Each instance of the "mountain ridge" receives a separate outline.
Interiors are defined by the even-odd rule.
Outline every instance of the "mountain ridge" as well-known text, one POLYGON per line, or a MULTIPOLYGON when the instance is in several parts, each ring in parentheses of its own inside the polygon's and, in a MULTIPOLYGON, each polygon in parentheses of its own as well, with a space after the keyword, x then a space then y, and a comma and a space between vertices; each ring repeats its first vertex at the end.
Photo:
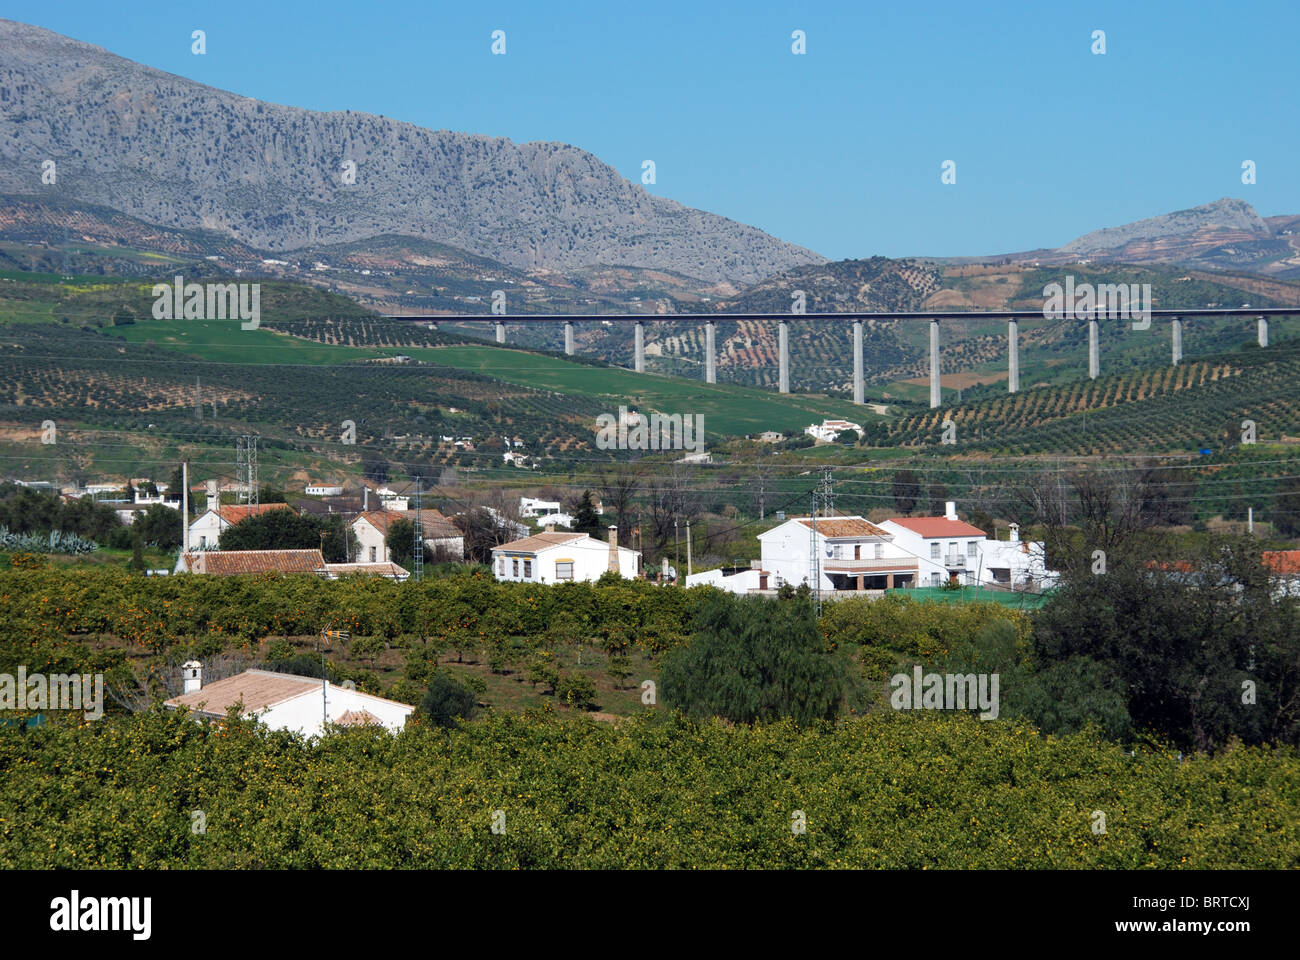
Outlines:
POLYGON ((586 151, 554 142, 515 143, 508 139, 427 128, 351 110, 322 112, 258 101, 127 60, 97 46, 14 21, 0 19, 0 194, 37 195, 56 191, 67 199, 104 206, 162 227, 217 230, 255 248, 283 251, 397 233, 446 244, 523 269, 542 267, 572 269, 612 264, 675 270, 708 282, 748 283, 799 264, 824 262, 824 257, 732 220, 650 194, 586 151), (56 161, 57 183, 44 185, 39 177, 45 160, 56 161), (355 164, 355 182, 345 182, 347 162, 355 164))

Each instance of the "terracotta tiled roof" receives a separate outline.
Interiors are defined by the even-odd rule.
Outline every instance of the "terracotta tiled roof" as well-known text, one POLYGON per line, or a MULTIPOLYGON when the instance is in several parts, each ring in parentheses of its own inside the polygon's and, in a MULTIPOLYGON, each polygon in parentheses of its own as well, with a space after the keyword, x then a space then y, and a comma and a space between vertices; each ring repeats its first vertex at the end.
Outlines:
POLYGON ((579 533, 541 533, 512 541, 493 548, 494 551, 505 550, 517 552, 534 553, 554 546, 591 539, 587 534, 579 533))
POLYGON ((321 687, 320 679, 258 670, 249 670, 242 673, 203 686, 200 690, 169 699, 164 705, 174 708, 183 706, 199 712, 220 716, 242 700, 244 714, 259 711, 307 693, 319 694, 321 687))
POLYGON ((362 708, 356 711, 350 710, 344 712, 338 719, 336 723, 343 726, 366 725, 375 725, 381 723, 380 719, 362 708))
POLYGON ((400 514, 390 511, 375 511, 371 510, 360 514, 353 523, 363 519, 370 523, 378 531, 386 537, 392 521, 399 518, 400 514))
POLYGON ((1284 550, 1280 551, 1264 551, 1262 557, 1263 565, 1275 574, 1295 574, 1300 573, 1300 550, 1284 550))
POLYGON ((958 520, 950 520, 944 517, 922 517, 920 518, 889 518, 891 522, 903 527, 927 539, 950 537, 986 537, 985 531, 958 520))
POLYGON ((331 575, 340 576, 359 574, 375 575, 403 579, 409 577, 409 572, 398 564, 390 562, 378 562, 374 563, 326 563, 326 568, 331 575))
POLYGON ((426 512, 422 511, 421 521, 423 534, 426 539, 441 539, 462 537, 463 533, 450 519, 436 510, 426 512))
MULTIPOLYGON (((825 537, 832 538, 863 537, 867 536, 874 537, 893 538, 888 532, 860 517, 829 517, 817 519, 815 525, 817 531, 825 537)), ((813 524, 812 518, 796 518, 804 525, 811 528, 813 524)))
POLYGON ((215 575, 256 574, 271 572, 284 574, 307 573, 322 575, 326 572, 326 565, 320 549, 295 549, 291 550, 225 550, 190 552, 183 556, 184 567, 191 573, 215 575))
POLYGON ((221 519, 232 525, 236 524, 249 517, 263 514, 276 509, 293 509, 286 503, 270 503, 254 505, 227 505, 219 507, 217 511, 221 519))

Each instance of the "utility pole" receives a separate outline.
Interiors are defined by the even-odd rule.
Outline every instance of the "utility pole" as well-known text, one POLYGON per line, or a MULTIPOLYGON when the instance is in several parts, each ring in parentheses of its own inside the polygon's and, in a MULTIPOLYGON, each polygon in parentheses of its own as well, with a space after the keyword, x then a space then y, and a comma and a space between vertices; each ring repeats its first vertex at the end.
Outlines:
POLYGON ((818 505, 818 492, 815 487, 811 494, 812 506, 810 514, 810 584, 812 592, 814 615, 819 618, 821 613, 820 570, 820 560, 816 524, 818 505))
POLYGON ((692 556, 691 533, 691 521, 687 520, 686 525, 687 539, 686 544, 687 552, 688 578, 692 573, 692 556))
POLYGON ((421 477, 415 476, 415 510, 414 533, 414 577, 417 583, 422 580, 423 568, 423 546, 420 497, 421 489, 421 477))
POLYGON ((679 565, 680 555, 680 548, 678 534, 678 524, 676 519, 674 519, 674 541, 675 545, 674 560, 674 580, 675 584, 680 585, 680 580, 677 576, 677 569, 679 565))

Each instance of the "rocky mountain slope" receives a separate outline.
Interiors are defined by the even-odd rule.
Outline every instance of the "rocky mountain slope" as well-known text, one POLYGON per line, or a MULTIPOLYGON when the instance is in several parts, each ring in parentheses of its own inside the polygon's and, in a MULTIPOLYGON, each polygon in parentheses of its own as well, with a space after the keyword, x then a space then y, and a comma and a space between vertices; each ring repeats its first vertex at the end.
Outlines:
POLYGON ((61 201, 106 207, 163 228, 213 230, 259 250, 282 251, 355 241, 381 235, 405 235, 448 245, 522 269, 575 269, 604 264, 670 270, 711 283, 750 283, 798 265, 823 262, 825 258, 734 221, 651 195, 584 150, 560 143, 515 143, 506 139, 427 129, 353 111, 323 113, 260 102, 164 73, 41 28, 0 19, 0 193, 33 196, 57 194, 61 201), (55 161, 56 183, 42 183, 43 163, 55 161), (354 183, 344 171, 354 163, 354 183))

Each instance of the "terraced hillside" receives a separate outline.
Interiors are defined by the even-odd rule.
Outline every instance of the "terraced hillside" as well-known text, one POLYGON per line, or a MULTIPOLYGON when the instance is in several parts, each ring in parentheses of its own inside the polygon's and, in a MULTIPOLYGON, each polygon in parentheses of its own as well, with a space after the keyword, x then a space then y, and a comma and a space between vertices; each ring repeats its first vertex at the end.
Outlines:
POLYGON ((986 388, 978 399, 900 417, 887 426, 878 426, 871 442, 883 445, 924 446, 940 443, 944 420, 951 420, 956 429, 956 444, 944 450, 1020 454, 1060 453, 1065 455, 1124 454, 1143 452, 1196 452, 1204 447, 1217 451, 1241 445, 1243 419, 1255 421, 1259 443, 1300 443, 1300 341, 1266 349, 1246 349, 1173 366, 1133 369, 1067 384, 1024 390, 1012 396, 986 388))

